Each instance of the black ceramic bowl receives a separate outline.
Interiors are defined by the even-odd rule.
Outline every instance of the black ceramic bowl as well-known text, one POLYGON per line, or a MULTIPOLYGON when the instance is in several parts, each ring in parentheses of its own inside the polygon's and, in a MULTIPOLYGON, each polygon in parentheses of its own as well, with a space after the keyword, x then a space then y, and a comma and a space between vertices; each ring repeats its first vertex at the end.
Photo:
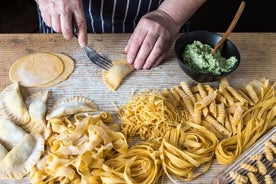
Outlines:
POLYGON ((179 65, 186 74, 194 80, 201 83, 208 82, 217 81, 223 77, 228 75, 237 69, 239 65, 240 61, 240 55, 238 50, 234 44, 229 40, 228 39, 225 41, 223 46, 221 50, 221 56, 228 58, 232 56, 236 57, 237 61, 233 68, 229 72, 218 75, 203 73, 193 69, 187 65, 185 61, 182 56, 183 53, 187 44, 191 44, 196 40, 200 41, 203 43, 208 44, 212 47, 213 47, 218 43, 222 36, 216 33, 205 31, 193 31, 191 32, 185 33, 179 37, 176 41, 175 46, 175 50, 179 65))

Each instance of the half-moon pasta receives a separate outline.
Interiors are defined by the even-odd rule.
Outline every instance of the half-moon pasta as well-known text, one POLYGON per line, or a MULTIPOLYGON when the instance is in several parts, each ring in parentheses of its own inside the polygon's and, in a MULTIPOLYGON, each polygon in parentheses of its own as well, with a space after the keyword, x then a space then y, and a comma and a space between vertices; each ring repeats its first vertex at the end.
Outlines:
POLYGON ((3 90, 0 94, 0 104, 1 114, 6 117, 12 120, 19 125, 27 123, 30 119, 28 111, 23 99, 20 89, 20 87, 18 83, 12 83, 3 90))
POLYGON ((132 72, 134 71, 134 69, 133 65, 128 64, 126 60, 116 60, 111 63, 113 64, 110 69, 102 71, 102 78, 104 83, 110 90, 115 91, 120 85, 124 78, 132 72))

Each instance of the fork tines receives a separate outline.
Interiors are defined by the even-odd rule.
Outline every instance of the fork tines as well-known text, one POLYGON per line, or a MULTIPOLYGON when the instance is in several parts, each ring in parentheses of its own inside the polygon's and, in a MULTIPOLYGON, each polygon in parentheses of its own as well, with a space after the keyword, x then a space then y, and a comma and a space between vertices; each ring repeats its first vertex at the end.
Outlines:
POLYGON ((87 55, 92 62, 103 69, 107 70, 112 66, 112 62, 106 59, 99 54, 94 50, 91 48, 87 46, 86 48, 85 46, 85 50, 87 54, 87 55))
POLYGON ((98 66, 106 70, 110 69, 110 68, 112 65, 111 61, 107 60, 101 56, 99 54, 99 57, 95 59, 94 63, 98 66))

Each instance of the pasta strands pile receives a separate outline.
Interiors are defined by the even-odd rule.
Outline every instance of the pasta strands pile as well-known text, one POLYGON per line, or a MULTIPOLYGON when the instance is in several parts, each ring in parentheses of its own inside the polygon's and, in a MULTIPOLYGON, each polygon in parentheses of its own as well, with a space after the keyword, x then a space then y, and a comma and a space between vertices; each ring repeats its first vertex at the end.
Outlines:
POLYGON ((149 90, 139 94, 133 94, 129 102, 118 108, 118 112, 122 128, 122 132, 113 131, 110 126, 104 124, 113 122, 110 113, 105 112, 94 115, 86 113, 79 113, 69 117, 55 117, 50 119, 47 124, 50 134, 45 141, 46 145, 46 150, 42 158, 31 171, 30 176, 32 183, 105 183, 109 184, 134 183, 157 183, 160 178, 166 175, 172 182, 176 183, 175 178, 184 181, 190 181, 209 170, 214 156, 220 164, 229 164, 236 160, 240 155, 253 144, 268 130, 276 125, 276 97, 275 84, 271 85, 267 79, 254 80, 238 90, 229 85, 224 77, 220 82, 217 89, 208 85, 199 84, 190 87, 187 83, 183 82, 178 86, 163 90, 149 90), (126 137, 139 136, 143 141, 128 149, 126 137))
POLYGON ((275 85, 268 85, 268 80, 262 81, 253 81, 247 85, 244 89, 248 90, 247 97, 253 105, 249 105, 248 109, 245 110, 242 114, 237 124, 237 134, 221 141, 217 148, 216 153, 217 161, 222 164, 229 164, 236 160, 240 155, 242 153, 252 145, 268 130, 276 125, 276 96, 275 85))
POLYGON ((205 127, 192 123, 187 122, 179 124, 176 128, 172 129, 166 133, 163 139, 152 141, 145 141, 131 147, 126 153, 118 154, 112 158, 106 161, 103 167, 104 172, 100 173, 101 177, 103 183, 146 183, 156 183, 164 173, 175 183, 177 183, 172 176, 175 176, 184 181, 190 181, 207 171, 210 167, 218 141, 215 135, 207 130, 205 127))
POLYGON ((204 127, 190 122, 186 122, 185 125, 178 125, 176 129, 173 129, 165 134, 160 147, 160 157, 162 161, 163 168, 167 176, 175 183, 178 183, 173 179, 172 175, 183 181, 190 181, 209 170, 214 154, 214 152, 218 143, 218 140, 214 134, 210 132, 204 127))
POLYGON ((100 174, 102 182, 108 184, 135 183, 146 184, 153 183, 157 183, 159 179, 163 174, 162 166, 158 150, 160 144, 156 142, 144 142, 131 147, 127 152, 120 154, 116 155, 115 157, 108 160, 103 166, 104 171, 100 174))
POLYGON ((187 120, 186 112, 182 109, 180 107, 178 102, 175 98, 170 92, 166 90, 162 91, 155 90, 153 91, 147 91, 140 95, 133 95, 131 101, 120 108, 119 112, 119 116, 121 120, 123 131, 126 136, 130 136, 139 135, 142 140, 152 140, 157 138, 161 138, 167 131, 175 127, 180 123, 187 120))
POLYGON ((97 170, 102 168, 103 163, 115 153, 124 153, 129 148, 123 134, 119 132, 115 132, 103 123, 109 123, 112 119, 110 113, 102 113, 93 116, 88 114, 83 113, 81 114, 75 114, 73 118, 64 117, 62 118, 53 118, 48 121, 48 126, 51 130, 51 134, 46 141, 46 151, 43 157, 31 171, 30 176, 32 183, 53 183, 57 182, 62 183, 101 183, 97 170))
POLYGON ((151 140, 163 138, 166 132, 174 130, 180 123, 189 122, 203 126, 215 134, 220 141, 215 152, 217 160, 221 164, 230 164, 235 160, 259 138, 268 130, 276 125, 276 99, 275 82, 272 86, 267 79, 254 80, 237 90, 229 84, 226 78, 222 78, 220 82, 218 88, 213 87, 199 83, 193 87, 182 81, 179 86, 175 86, 168 90, 158 90, 146 91, 138 95, 133 95, 130 101, 122 106, 119 110, 119 116, 121 120, 123 132, 126 136, 130 136, 139 135, 142 139, 151 140))

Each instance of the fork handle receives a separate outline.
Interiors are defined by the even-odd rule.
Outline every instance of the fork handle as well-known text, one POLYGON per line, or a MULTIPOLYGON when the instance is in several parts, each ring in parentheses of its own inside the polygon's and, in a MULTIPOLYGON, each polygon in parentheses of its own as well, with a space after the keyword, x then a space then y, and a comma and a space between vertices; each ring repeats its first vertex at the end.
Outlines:
POLYGON ((78 35, 77 30, 78 29, 74 28, 73 33, 73 34, 78 40, 78 35))

